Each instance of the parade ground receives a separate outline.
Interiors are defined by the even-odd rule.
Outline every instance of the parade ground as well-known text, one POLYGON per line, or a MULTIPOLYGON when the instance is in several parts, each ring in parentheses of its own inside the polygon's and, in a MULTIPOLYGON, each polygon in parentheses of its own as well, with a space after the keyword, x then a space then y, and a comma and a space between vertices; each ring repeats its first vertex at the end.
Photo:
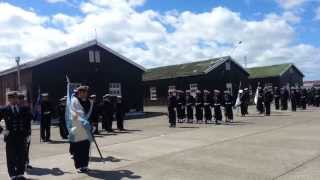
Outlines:
MULTIPOLYGON (((293 113, 288 111, 282 112, 273 112, 270 117, 264 117, 255 113, 255 111, 251 106, 248 118, 235 116, 235 123, 218 125, 210 124, 178 124, 176 128, 168 128, 167 116, 155 112, 158 116, 149 116, 142 119, 135 119, 124 122, 128 131, 111 133, 102 132, 96 139, 102 151, 105 161, 101 163, 96 147, 91 148, 90 172, 86 174, 77 173, 70 158, 68 143, 60 138, 57 127, 52 127, 52 143, 39 143, 39 129, 38 125, 33 125, 31 152, 31 164, 34 168, 28 171, 27 178, 43 180, 50 179, 69 180, 73 179, 88 180, 99 179, 118 180, 122 179, 173 180, 260 180, 284 179, 293 180, 297 179, 320 180, 320 109, 314 108, 293 113)), ((0 180, 9 179, 7 171, 3 138, 1 136, 0 147, 0 180)), ((146 108, 146 111, 163 112, 165 108, 146 108)))

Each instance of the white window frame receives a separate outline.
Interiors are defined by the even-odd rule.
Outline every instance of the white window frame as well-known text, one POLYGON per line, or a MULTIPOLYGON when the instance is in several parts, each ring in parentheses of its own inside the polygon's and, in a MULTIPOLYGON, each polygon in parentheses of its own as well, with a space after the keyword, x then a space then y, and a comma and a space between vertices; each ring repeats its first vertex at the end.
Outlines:
MULTIPOLYGON (((170 90, 174 90, 175 91, 176 90, 176 86, 175 85, 172 85, 168 86, 168 88, 169 92, 170 90)), ((176 95, 176 92, 174 92, 173 95, 176 95)))
POLYGON ((150 99, 151 101, 155 101, 158 100, 157 97, 157 88, 153 86, 154 87, 150 87, 150 99))
POLYGON ((109 83, 109 94, 115 96, 121 96, 122 92, 121 91, 121 83, 112 82, 114 83, 109 83))
POLYGON ((89 50, 89 61, 90 63, 94 63, 95 62, 95 58, 94 51, 93 50, 89 50))
POLYGON ((233 87, 232 83, 226 83, 226 89, 230 91, 230 94, 233 94, 233 87))
POLYGON ((94 53, 95 58, 95 62, 98 63, 102 62, 101 61, 100 51, 98 50, 97 49, 94 53))
POLYGON ((230 71, 231 69, 231 62, 229 61, 225 63, 226 71, 230 71))
POLYGON ((196 93, 198 89, 198 84, 196 83, 191 83, 193 84, 189 84, 190 92, 191 95, 195 97, 196 95, 196 93))

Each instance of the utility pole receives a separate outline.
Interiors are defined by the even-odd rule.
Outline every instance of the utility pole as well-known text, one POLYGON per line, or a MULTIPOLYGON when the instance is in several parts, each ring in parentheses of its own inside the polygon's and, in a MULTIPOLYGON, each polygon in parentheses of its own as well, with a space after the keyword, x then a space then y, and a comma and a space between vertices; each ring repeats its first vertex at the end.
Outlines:
POLYGON ((15 59, 15 60, 17 64, 17 79, 18 89, 20 92, 21 88, 21 81, 20 77, 21 79, 20 74, 20 58, 18 55, 15 59))

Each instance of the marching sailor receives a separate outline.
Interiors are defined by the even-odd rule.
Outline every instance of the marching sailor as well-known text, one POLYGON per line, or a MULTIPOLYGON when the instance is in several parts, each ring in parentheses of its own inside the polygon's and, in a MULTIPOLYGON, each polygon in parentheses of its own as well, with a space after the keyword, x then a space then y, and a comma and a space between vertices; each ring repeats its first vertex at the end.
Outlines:
POLYGON ((264 93, 262 87, 260 86, 258 86, 258 98, 257 105, 256 107, 259 113, 262 114, 264 113, 264 109, 263 98, 264 93))
POLYGON ((59 123, 59 125, 60 135, 62 139, 68 139, 68 133, 69 135, 68 130, 66 124, 65 114, 66 104, 66 99, 68 98, 64 97, 60 99, 60 102, 58 106, 59 123))
POLYGON ((274 95, 275 105, 275 109, 278 110, 280 109, 280 91, 278 87, 274 87, 274 95))
POLYGON ((214 90, 213 103, 214 113, 215 123, 218 124, 219 124, 220 121, 222 121, 221 103, 220 91, 218 90, 214 90))
POLYGON ((246 116, 246 96, 244 94, 243 90, 240 89, 239 92, 240 106, 241 115, 242 117, 246 116))
POLYGON ((224 91, 224 102, 223 100, 224 104, 225 112, 226 122, 232 122, 233 120, 233 111, 232 106, 233 108, 233 102, 232 97, 230 93, 230 91, 226 90, 228 91, 224 91))
POLYGON ((265 87, 264 94, 263 98, 265 107, 265 114, 266 116, 270 116, 271 110, 271 104, 273 100, 272 89, 272 87, 265 87))
POLYGON ((244 109, 245 107, 244 111, 246 115, 250 113, 248 113, 248 109, 250 102, 250 96, 249 89, 248 88, 244 88, 243 92, 244 98, 244 109))
POLYGON ((40 95, 42 96, 41 110, 41 122, 40 126, 41 132, 41 138, 43 142, 48 142, 50 141, 51 127, 51 121, 53 109, 51 102, 49 100, 48 93, 44 93, 40 95))
POLYGON ((77 91, 77 96, 72 97, 71 102, 70 112, 71 116, 71 128, 69 136, 75 168, 79 170, 79 172, 88 172, 89 155, 90 143, 92 140, 91 126, 89 121, 92 111, 93 106, 93 102, 88 100, 88 86, 81 86, 77 88, 78 92, 77 91))
POLYGON ((196 113, 196 117, 197 123, 202 123, 203 119, 203 97, 200 90, 198 90, 197 89, 195 102, 196 106, 195 104, 196 113))
POLYGON ((289 94, 290 94, 287 88, 283 87, 282 89, 281 87, 281 98, 280 96, 281 102, 281 110, 288 110, 288 104, 289 94))
POLYGON ((126 130, 124 128, 124 117, 126 112, 126 108, 123 102, 122 97, 123 96, 117 96, 116 111, 115 115, 116 113, 117 126, 118 130, 122 131, 126 130))
POLYGON ((7 93, 8 100, 9 104, 7 106, 0 108, 0 119, 4 118, 5 122, 6 129, 4 133, 4 139, 6 143, 6 150, 7 168, 10 178, 14 180, 22 180, 26 179, 24 176, 26 163, 27 149, 27 142, 30 137, 31 125, 30 119, 23 116, 26 114, 26 108, 19 107, 18 102, 17 92, 12 91, 7 93))
POLYGON ((194 111, 193 109, 195 104, 195 100, 193 96, 191 96, 190 91, 191 90, 187 90, 186 93, 186 103, 187 115, 187 119, 188 123, 193 123, 194 119, 194 111))
POLYGON ((297 95, 296 88, 292 87, 291 90, 290 96, 291 95, 290 97, 291 101, 291 108, 293 112, 295 112, 297 107, 297 97, 296 99, 297 95))
POLYGON ((306 110, 307 106, 307 99, 308 93, 306 89, 304 87, 301 92, 301 101, 300 99, 302 109, 305 110, 306 110))
POLYGON ((183 91, 178 90, 176 91, 177 95, 177 113, 178 123, 183 123, 183 122, 185 118, 185 102, 186 104, 185 99, 183 93, 183 91))
POLYGON ((25 94, 22 92, 18 92, 18 102, 19 108, 22 114, 22 117, 26 120, 24 121, 31 123, 29 124, 27 125, 28 131, 27 129, 28 135, 26 143, 26 157, 25 161, 26 161, 25 165, 27 169, 31 169, 33 168, 30 164, 29 154, 31 141, 31 125, 32 119, 33 121, 33 115, 29 106, 26 100, 25 99, 25 94))
POLYGON ((212 111, 211 107, 213 102, 212 103, 212 98, 210 94, 210 91, 206 90, 204 90, 204 96, 203 100, 204 110, 205 123, 207 124, 212 121, 212 111))
POLYGON ((103 103, 101 107, 102 114, 103 118, 103 126, 107 132, 113 132, 112 126, 113 124, 114 115, 115 111, 115 108, 112 102, 111 101, 111 95, 109 94, 105 94, 103 97, 103 103))
POLYGON ((176 114, 177 100, 175 94, 175 90, 169 90, 168 93, 169 93, 168 100, 168 113, 170 128, 175 128, 176 126, 176 114))

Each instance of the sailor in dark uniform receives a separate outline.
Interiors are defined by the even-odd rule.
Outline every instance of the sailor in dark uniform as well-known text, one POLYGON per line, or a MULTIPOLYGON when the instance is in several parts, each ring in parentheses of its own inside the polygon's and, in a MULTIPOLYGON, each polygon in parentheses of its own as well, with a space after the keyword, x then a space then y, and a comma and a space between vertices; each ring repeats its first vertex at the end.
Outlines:
POLYGON ((266 116, 270 116, 271 112, 271 104, 273 100, 272 87, 265 87, 263 97, 263 99, 265 107, 265 114, 266 116))
POLYGON ((290 97, 289 97, 290 95, 288 94, 290 94, 287 88, 283 87, 282 89, 281 87, 281 98, 280 96, 281 102, 281 110, 288 110, 288 101, 290 97))
POLYGON ((320 89, 316 89, 314 98, 315 106, 318 107, 320 106, 320 89))
POLYGON ((68 139, 68 133, 69 135, 68 130, 66 124, 65 116, 66 104, 66 97, 62 97, 64 98, 61 98, 58 106, 59 124, 60 135, 62 139, 68 139))
POLYGON ((194 110, 195 100, 193 96, 191 96, 190 91, 191 90, 187 90, 186 93, 186 103, 187 115, 187 119, 188 123, 193 123, 194 119, 194 110))
POLYGON ((259 86, 258 89, 258 98, 257 105, 257 109, 260 114, 263 114, 264 112, 263 96, 264 93, 262 87, 259 86))
POLYGON ((275 109, 278 110, 280 109, 280 89, 278 87, 274 87, 274 95, 275 105, 275 109))
POLYGON ((102 114, 104 123, 104 127, 107 132, 113 132, 112 126, 114 117, 115 109, 115 108, 112 102, 111 101, 111 97, 113 97, 109 94, 107 94, 103 96, 103 103, 101 109, 102 114))
POLYGON ((296 94, 297 106, 299 108, 301 108, 302 104, 301 101, 302 91, 300 87, 299 86, 296 90, 296 94))
POLYGON ((239 92, 240 106, 241 115, 242 117, 246 116, 246 97, 243 91, 243 90, 240 89, 239 92))
POLYGON ((224 97, 223 101, 224 107, 225 112, 226 122, 232 122, 233 120, 233 111, 232 106, 233 108, 233 102, 232 97, 230 91, 226 90, 228 91, 224 91, 224 97))
POLYGON ((216 124, 220 124, 221 120, 222 122, 222 117, 221 104, 222 106, 220 91, 218 90, 214 90, 213 101, 214 116, 215 122, 216 124))
POLYGON ((178 123, 183 123, 185 118, 185 103, 186 105, 185 98, 183 92, 184 91, 176 90, 177 96, 177 115, 178 123))
POLYGON ((21 114, 22 112, 22 117, 26 120, 24 121, 30 122, 30 125, 26 126, 28 127, 28 135, 26 143, 26 162, 25 164, 27 169, 31 169, 33 168, 30 164, 29 154, 31 141, 31 123, 34 118, 29 105, 25 99, 25 94, 22 92, 18 92, 18 103, 21 114))
POLYGON ((93 133, 95 134, 99 134, 99 124, 100 112, 100 108, 96 101, 96 96, 97 95, 93 94, 89 96, 89 101, 90 99, 93 103, 93 107, 91 115, 89 119, 90 119, 90 122, 93 129, 93 133))
POLYGON ((175 92, 174 90, 169 90, 168 93, 169 94, 168 99, 168 113, 170 128, 175 128, 176 126, 176 113, 177 101, 176 97, 175 92))
POLYGON ((291 94, 290 98, 291 102, 291 108, 293 112, 295 112, 297 107, 297 103, 296 99, 297 95, 296 88, 292 87, 291 90, 290 96, 291 94))
POLYGON ((196 102, 195 110, 196 108, 196 117, 197 123, 202 123, 203 121, 203 97, 201 93, 202 92, 198 90, 196 93, 195 104, 196 102))
POLYGON ((248 88, 244 88, 243 92, 244 98, 244 107, 245 109, 244 110, 246 115, 249 114, 248 111, 248 107, 250 103, 250 96, 249 89, 248 88))
POLYGON ((27 141, 30 135, 31 127, 31 123, 29 118, 25 118, 24 116, 26 113, 26 108, 20 108, 18 105, 17 92, 9 92, 7 93, 9 103, 8 105, 0 109, 0 118, 5 120, 6 129, 4 133, 4 139, 6 143, 6 151, 7 167, 10 178, 17 180, 22 180, 26 179, 24 176, 26 163, 27 149, 27 141))
POLYGON ((40 126, 41 132, 41 138, 43 142, 48 142, 50 141, 51 127, 51 121, 53 110, 53 108, 51 103, 49 100, 48 93, 44 93, 40 96, 42 96, 41 109, 41 122, 40 126))
POLYGON ((117 96, 116 108, 116 112, 115 115, 116 113, 117 126, 118 130, 122 131, 125 130, 124 127, 124 118, 126 111, 126 109, 125 104, 124 104, 121 96, 117 96))
POLYGON ((204 111, 205 123, 207 124, 212 121, 212 111, 211 107, 213 102, 212 103, 212 98, 210 92, 211 91, 205 90, 204 91, 204 95, 203 99, 204 111))
POLYGON ((304 110, 306 110, 307 106, 307 98, 308 94, 306 89, 304 87, 301 91, 300 102, 301 104, 301 108, 304 110))

